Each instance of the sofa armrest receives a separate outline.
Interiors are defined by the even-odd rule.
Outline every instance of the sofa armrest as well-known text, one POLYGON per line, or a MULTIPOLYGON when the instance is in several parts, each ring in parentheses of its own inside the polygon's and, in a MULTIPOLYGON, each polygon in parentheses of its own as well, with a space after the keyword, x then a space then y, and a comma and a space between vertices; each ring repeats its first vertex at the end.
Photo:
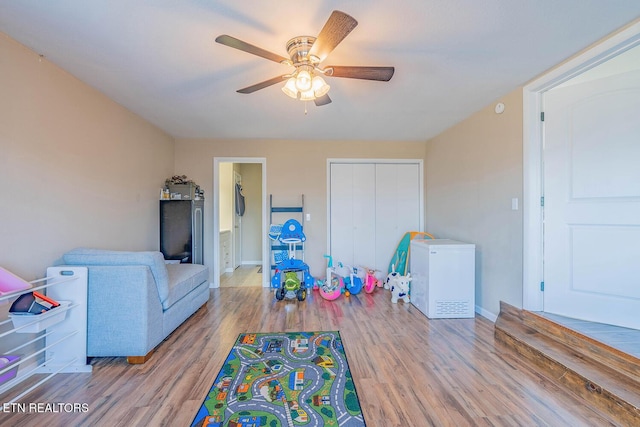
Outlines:
POLYGON ((153 275, 149 267, 140 265, 128 266, 88 266, 88 356, 144 356, 164 339, 161 302, 153 275))

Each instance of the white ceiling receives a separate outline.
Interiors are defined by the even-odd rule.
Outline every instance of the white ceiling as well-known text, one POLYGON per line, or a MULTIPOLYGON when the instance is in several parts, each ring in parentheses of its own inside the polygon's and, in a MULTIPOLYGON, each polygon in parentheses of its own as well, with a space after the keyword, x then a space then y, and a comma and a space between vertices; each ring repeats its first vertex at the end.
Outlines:
POLYGON ((383 140, 427 140, 601 38, 640 17, 640 0, 351 0, 347 1, 293 0, 208 1, 202 0, 0 0, 0 30, 175 137, 216 138, 383 140), (393 65, 397 71, 389 83, 329 77, 331 104, 319 108, 310 102, 304 115, 305 103, 286 97, 278 84, 248 95, 238 94, 236 90, 288 72, 288 67, 214 42, 216 35, 227 34, 286 57, 285 42, 296 35, 317 35, 334 8, 352 15, 360 24, 329 56, 324 65, 393 65))

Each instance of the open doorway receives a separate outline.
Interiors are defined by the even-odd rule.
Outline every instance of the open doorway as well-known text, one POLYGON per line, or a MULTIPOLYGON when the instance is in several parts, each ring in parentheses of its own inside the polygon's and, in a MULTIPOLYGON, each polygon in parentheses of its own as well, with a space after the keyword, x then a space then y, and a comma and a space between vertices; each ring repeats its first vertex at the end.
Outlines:
POLYGON ((267 232, 265 215, 266 209, 266 158, 214 158, 214 196, 213 222, 214 226, 214 287, 261 286, 268 286, 269 276, 266 240, 267 232))

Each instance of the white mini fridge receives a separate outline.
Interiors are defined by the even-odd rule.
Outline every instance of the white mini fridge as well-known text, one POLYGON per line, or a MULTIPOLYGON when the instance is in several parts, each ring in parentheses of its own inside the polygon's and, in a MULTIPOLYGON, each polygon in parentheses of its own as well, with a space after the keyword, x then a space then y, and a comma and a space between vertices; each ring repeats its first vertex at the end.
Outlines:
POLYGON ((417 239, 410 242, 410 271, 412 279, 410 286, 410 297, 412 304, 429 318, 473 318, 475 311, 475 245, 448 239, 441 239, 427 240, 417 239))

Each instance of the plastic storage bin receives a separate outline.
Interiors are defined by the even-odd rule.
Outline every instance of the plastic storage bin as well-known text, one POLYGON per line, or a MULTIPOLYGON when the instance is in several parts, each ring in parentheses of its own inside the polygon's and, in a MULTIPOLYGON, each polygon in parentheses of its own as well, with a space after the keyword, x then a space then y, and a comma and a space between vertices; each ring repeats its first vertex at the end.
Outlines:
POLYGON ((11 318, 14 328, 24 327, 16 331, 16 333, 35 333, 40 332, 51 326, 64 320, 69 310, 68 309, 71 303, 70 301, 59 301, 60 306, 51 309, 41 314, 25 315, 9 313, 9 317, 11 318))
POLYGON ((20 356, 16 355, 0 355, 0 371, 12 365, 17 365, 7 371, 0 373, 0 386, 16 377, 18 368, 17 364, 20 360, 20 356))
POLYGON ((10 272, 4 268, 0 267, 0 296, 12 293, 17 291, 24 290, 31 288, 31 284, 28 282, 10 272))

